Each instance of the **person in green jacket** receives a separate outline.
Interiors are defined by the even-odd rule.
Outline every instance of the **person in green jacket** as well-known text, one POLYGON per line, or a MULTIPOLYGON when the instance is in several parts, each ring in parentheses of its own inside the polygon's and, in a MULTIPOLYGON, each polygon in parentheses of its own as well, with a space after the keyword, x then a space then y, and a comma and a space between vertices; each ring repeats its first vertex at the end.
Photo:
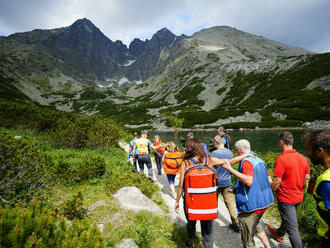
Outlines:
POLYGON ((330 132, 325 130, 320 130, 306 135, 305 138, 306 155, 311 159, 311 162, 315 165, 321 164, 325 167, 325 171, 317 178, 313 191, 313 195, 316 201, 317 205, 317 210, 319 222, 318 233, 322 240, 320 246, 321 248, 330 247, 329 235, 330 215, 330 132))

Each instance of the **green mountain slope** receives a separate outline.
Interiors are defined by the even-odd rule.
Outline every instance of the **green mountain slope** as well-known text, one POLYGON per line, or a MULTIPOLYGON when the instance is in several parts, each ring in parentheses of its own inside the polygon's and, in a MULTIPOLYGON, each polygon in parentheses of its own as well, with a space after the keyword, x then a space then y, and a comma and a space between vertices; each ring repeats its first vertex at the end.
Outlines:
POLYGON ((113 42, 109 40, 88 20, 82 19, 69 27, 50 30, 36 30, 26 33, 15 34, 8 37, 0 37, 0 97, 9 100, 35 101, 40 104, 67 111, 90 115, 98 113, 111 117, 131 128, 143 127, 147 128, 166 129, 170 124, 169 117, 174 116, 183 120, 183 128, 211 128, 220 125, 231 127, 245 127, 300 126, 305 122, 317 120, 329 120, 329 103, 327 95, 330 87, 330 53, 317 54, 224 26, 204 29, 191 36, 175 36, 168 29, 163 29, 156 33, 150 41, 134 40, 128 50, 121 45, 120 41, 113 42), (108 71, 106 63, 99 67, 90 56, 93 49, 98 47, 99 41, 101 49, 97 50, 98 58, 103 61, 102 48, 114 65, 108 71), (94 47, 84 59, 84 70, 67 58, 62 57, 70 55, 73 60, 82 56, 82 47, 89 44, 94 47), (148 80, 131 82, 126 78, 142 76, 148 80), (112 76, 118 79, 118 75, 124 77, 116 83, 106 78, 112 76), (80 31, 79 43, 72 35, 80 31), (134 58, 124 65, 117 65, 134 58), (96 78, 105 78, 103 81, 96 78))

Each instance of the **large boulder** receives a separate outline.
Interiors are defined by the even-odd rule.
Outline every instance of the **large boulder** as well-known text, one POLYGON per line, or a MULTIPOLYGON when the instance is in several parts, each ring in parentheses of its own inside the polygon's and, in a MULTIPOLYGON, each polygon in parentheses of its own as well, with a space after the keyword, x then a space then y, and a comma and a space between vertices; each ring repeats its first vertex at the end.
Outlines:
POLYGON ((138 248, 138 246, 133 239, 123 239, 122 241, 115 245, 115 248, 138 248))
POLYGON ((135 212, 138 212, 142 210, 148 211, 152 212, 156 214, 163 214, 163 210, 155 203, 150 199, 143 194, 138 188, 134 187, 122 187, 122 188, 118 190, 116 194, 114 195, 114 199, 119 202, 120 206, 125 210, 131 210, 135 212))

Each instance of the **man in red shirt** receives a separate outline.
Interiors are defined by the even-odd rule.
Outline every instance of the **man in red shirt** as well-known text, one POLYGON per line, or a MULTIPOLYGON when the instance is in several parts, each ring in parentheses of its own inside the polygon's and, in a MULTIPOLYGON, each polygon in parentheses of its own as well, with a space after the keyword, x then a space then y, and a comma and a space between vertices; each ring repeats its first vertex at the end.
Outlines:
POLYGON ((309 165, 306 158, 295 150, 293 148, 293 137, 291 132, 283 132, 279 134, 278 144, 283 154, 276 158, 274 176, 272 184, 272 190, 276 193, 278 200, 278 207, 282 221, 280 227, 277 229, 270 225, 267 226, 270 232, 278 242, 283 242, 283 237, 286 232, 288 233, 290 241, 292 247, 297 248, 303 248, 298 228, 298 223, 296 213, 296 208, 303 200, 303 192, 310 178, 310 172, 309 165))

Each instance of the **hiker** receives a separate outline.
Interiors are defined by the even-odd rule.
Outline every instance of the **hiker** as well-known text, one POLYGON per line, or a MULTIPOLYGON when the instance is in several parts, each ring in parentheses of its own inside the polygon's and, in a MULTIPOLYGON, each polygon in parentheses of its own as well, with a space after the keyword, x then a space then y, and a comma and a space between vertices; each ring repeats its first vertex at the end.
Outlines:
MULTIPOLYGON (((217 188, 218 196, 221 194, 224 200, 224 202, 228 210, 232 223, 228 226, 232 229, 237 232, 239 232, 239 226, 236 209, 236 205, 232 197, 231 188, 232 183, 231 178, 231 174, 221 166, 214 166, 217 173, 218 179, 218 190, 217 188)), ((212 144, 215 150, 211 153, 211 157, 214 157, 222 159, 233 159, 233 154, 229 149, 225 148, 220 135, 216 135, 213 139, 212 144)))
MULTIPOLYGON (((209 154, 207 147, 208 146, 204 143, 201 143, 205 152, 205 155, 208 156, 209 154)), ((189 139, 194 138, 194 134, 191 132, 190 131, 187 135, 187 141, 186 142, 190 141, 189 140, 189 139)))
POLYGON ((225 132, 225 128, 222 126, 220 126, 217 130, 217 134, 221 136, 222 137, 222 141, 224 145, 224 147, 230 150, 231 148, 231 141, 230 136, 226 133, 225 132))
POLYGON ((330 218, 330 132, 325 130, 320 130, 306 135, 305 138, 306 155, 310 158, 312 163, 315 165, 322 164, 325 170, 316 180, 315 185, 310 184, 311 190, 317 205, 317 209, 319 224, 317 231, 320 238, 320 248, 329 248, 330 246, 329 232, 330 218))
MULTIPOLYGON (((226 163, 225 160, 212 157, 208 158, 205 154, 205 152, 201 142, 197 139, 193 138, 190 138, 187 143, 185 149, 184 161, 183 161, 180 172, 180 179, 176 199, 174 210, 178 213, 179 209, 179 201, 183 191, 185 173, 189 168, 195 164, 205 164, 209 166, 218 165, 222 165, 226 163)), ((204 247, 206 248, 213 247, 213 236, 212 231, 213 219, 208 220, 200 220, 202 233, 204 247)), ((190 247, 193 245, 193 241, 195 237, 196 229, 196 220, 189 220, 187 210, 185 205, 184 209, 187 220, 187 230, 189 239, 185 244, 190 247)), ((238 162, 251 154, 244 154, 240 156, 235 158, 234 158, 229 161, 230 165, 238 162)), ((215 194, 215 198, 217 202, 217 197, 215 194)), ((184 205, 186 204, 184 199, 184 205)), ((216 194, 216 189, 214 191, 216 194)), ((216 208, 217 211, 217 205, 216 208)))
MULTIPOLYGON (((130 141, 130 143, 131 151, 129 156, 133 158, 133 150, 135 143, 136 145, 136 141, 138 138, 138 133, 136 132, 134 132, 133 136, 133 140, 130 141)), ((136 172, 138 171, 137 166, 138 153, 138 149, 135 149, 135 159, 132 159, 133 167, 134 167, 134 171, 136 172)))
POLYGON ((148 132, 144 129, 141 133, 141 138, 137 139, 136 138, 135 144, 133 147, 133 162, 136 158, 135 157, 135 152, 137 148, 138 160, 138 164, 140 169, 140 173, 144 173, 144 163, 148 169, 148 175, 149 179, 153 181, 153 177, 152 164, 150 156, 150 148, 155 149, 159 148, 156 146, 152 145, 151 141, 147 139, 148 135, 148 132))
POLYGON ((171 192, 172 197, 175 199, 176 195, 175 190, 174 183, 176 175, 180 170, 183 160, 183 153, 179 152, 179 149, 178 149, 173 141, 171 141, 167 143, 167 144, 163 158, 163 167, 169 183, 169 187, 171 192))
POLYGON ((158 172, 158 175, 161 175, 162 163, 162 159, 164 152, 164 147, 160 138, 159 135, 155 135, 154 138, 153 142, 152 142, 154 146, 158 146, 159 147, 155 150, 154 151, 154 156, 158 172))
POLYGON ((307 159, 293 148, 293 135, 289 132, 281 132, 278 137, 278 145, 282 153, 275 161, 275 169, 273 174, 272 191, 275 192, 278 200, 278 208, 282 221, 280 227, 276 229, 273 225, 268 225, 268 229, 277 242, 281 243, 284 241, 283 237, 286 232, 288 233, 291 245, 294 248, 301 248, 303 247, 298 228, 298 223, 296 211, 297 207, 303 200, 304 189, 307 185, 310 178, 310 171, 307 159))
MULTIPOLYGON (((237 209, 241 235, 243 246, 245 248, 255 247, 255 243, 253 239, 255 232, 266 248, 271 248, 265 232, 262 227, 261 223, 259 222, 265 211, 274 201, 273 194, 271 188, 271 179, 268 173, 267 167, 264 161, 258 157, 247 157, 241 161, 238 170, 233 169, 229 163, 225 163, 223 167, 238 179, 236 181, 235 196, 237 209)), ((235 149, 238 155, 253 153, 250 148, 250 144, 246 139, 241 139, 235 143, 235 149)))

